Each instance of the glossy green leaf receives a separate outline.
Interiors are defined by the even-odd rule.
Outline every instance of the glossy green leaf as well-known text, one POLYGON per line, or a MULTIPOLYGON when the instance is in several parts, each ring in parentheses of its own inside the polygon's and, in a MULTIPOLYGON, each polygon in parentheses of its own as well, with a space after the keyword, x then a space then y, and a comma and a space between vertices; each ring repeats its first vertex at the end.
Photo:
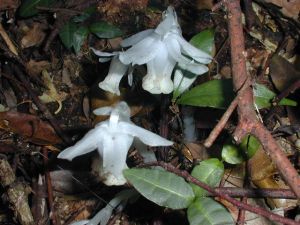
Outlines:
POLYGON ((184 93, 181 96, 176 103, 180 104, 196 106, 205 107, 210 107, 224 109, 228 106, 233 99, 234 98, 232 82, 230 79, 222 80, 212 80, 199 85, 184 93))
POLYGON ((81 47, 89 32, 88 28, 84 27, 79 27, 75 32, 73 35, 73 44, 72 44, 76 53, 78 53, 80 51, 81 47))
MULTIPOLYGON (((230 103, 234 98, 235 95, 233 90, 232 79, 223 79, 221 80, 212 80, 199 85, 184 93, 180 97, 177 101, 178 104, 189 105, 203 107, 211 107, 215 108, 224 109, 228 107, 230 103)), ((256 84, 254 90, 255 103, 259 109, 272 106, 270 103, 275 96, 275 93, 270 90, 263 85, 259 84, 256 84)), ((285 98, 280 101, 279 105, 287 105, 294 106, 298 104, 295 101, 285 98)))
POLYGON ((214 39, 214 33, 215 35, 214 29, 207 29, 197 34, 191 38, 190 43, 196 47, 211 55, 214 55, 215 48, 214 39))
MULTIPOLYGON (((259 84, 257 84, 254 86, 254 90, 255 102, 258 108, 259 109, 266 108, 271 106, 271 101, 276 95, 276 94, 263 85, 259 84)), ((294 101, 289 99, 283 98, 279 103, 279 105, 283 105, 296 106, 297 104, 298 103, 294 101)))
POLYGON ((109 24, 105 22, 99 22, 91 24, 89 28, 91 32, 95 34, 97 37, 102 38, 113 38, 117 37, 122 36, 123 33, 122 32, 119 28, 113 25, 109 24))
POLYGON ((59 33, 59 35, 63 43, 66 48, 70 49, 73 47, 76 53, 79 52, 81 47, 89 32, 89 31, 86 27, 80 26, 71 21, 67 23, 66 23, 59 33))
MULTIPOLYGON (((214 187, 218 186, 223 176, 224 172, 224 167, 223 163, 216 158, 209 158, 211 159, 205 160, 200 162, 200 165, 195 166, 192 171, 191 174, 192 176, 205 183, 212 187, 214 187)), ((200 187, 196 185, 191 183, 190 185, 191 185, 196 196, 197 197, 202 197, 206 195, 207 191, 200 187)))
POLYGON ((244 155, 243 157, 242 151, 235 145, 231 144, 224 144, 223 146, 221 156, 222 154, 222 159, 226 162, 232 164, 239 164, 246 160, 245 159, 244 155))
POLYGON ((195 196, 193 191, 190 185, 182 178, 172 173, 163 170, 155 169, 140 169, 134 168, 132 169, 127 169, 123 171, 125 178, 134 186, 136 190, 140 192, 143 196, 161 206, 168 207, 174 209, 179 209, 186 208, 190 205, 193 200, 195 196))
POLYGON ((74 23, 70 21, 71 22, 66 23, 62 28, 59 33, 60 38, 66 48, 71 49, 73 45, 73 37, 77 29, 77 25, 74 23))
POLYGON ((19 9, 19 15, 22 17, 28 17, 36 15, 38 12, 39 11, 35 8, 38 6, 49 7, 54 3, 57 1, 53 0, 26 0, 24 1, 23 1, 19 9))
POLYGON ((198 198, 188 207, 187 214, 189 222, 190 225, 234 225, 235 223, 231 215, 226 209, 225 207, 211 198, 204 197, 202 198, 198 198))
POLYGON ((248 159, 252 157, 256 152, 260 146, 260 141, 259 143, 258 139, 251 135, 248 135, 243 138, 241 143, 239 147, 246 155, 248 159))

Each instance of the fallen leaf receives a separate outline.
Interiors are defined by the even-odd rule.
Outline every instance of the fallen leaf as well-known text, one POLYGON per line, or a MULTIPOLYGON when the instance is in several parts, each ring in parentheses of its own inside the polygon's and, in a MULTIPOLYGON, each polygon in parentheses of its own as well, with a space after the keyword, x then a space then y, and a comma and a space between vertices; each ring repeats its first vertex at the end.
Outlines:
POLYGON ((190 143, 185 143, 183 148, 182 151, 183 155, 191 162, 195 161, 193 160, 197 160, 201 161, 204 160, 208 158, 208 154, 206 149, 202 144, 189 142, 190 143))
POLYGON ((40 23, 34 23, 32 27, 28 30, 27 31, 21 40, 21 44, 22 48, 26 48, 40 45, 43 41, 46 35, 44 31, 44 25, 43 25, 40 23))
POLYGON ((5 131, 14 133, 24 137, 30 142, 41 145, 52 145, 57 144, 63 142, 57 135, 53 128, 48 123, 41 120, 37 116, 18 112, 9 111, 7 112, 0 112, 0 129, 4 129, 5 131))
MULTIPOLYGON (((272 162, 271 160, 261 147, 257 150, 257 151, 255 155, 249 160, 249 174, 253 183, 254 184, 259 188, 265 188, 284 189, 288 189, 288 186, 285 185, 281 178, 277 177, 275 180, 274 176, 277 172, 277 170, 275 166, 272 162)), ((285 199, 275 199, 267 198, 267 201, 271 208, 287 208, 293 206, 295 206, 297 201, 285 199)))
POLYGON ((277 55, 274 55, 271 60, 270 65, 270 75, 275 86, 279 91, 282 91, 289 87, 291 84, 300 79, 300 71, 297 71, 293 65, 283 58, 277 55))
POLYGON ((17 9, 19 6, 21 2, 18 0, 1 0, 0 8, 0 12, 1 11, 9 9, 17 9))
POLYGON ((43 60, 45 61, 36 61, 32 59, 30 59, 29 62, 26 63, 26 70, 27 70, 29 74, 36 76, 39 76, 43 70, 48 69, 50 69, 51 65, 50 62, 43 60))
POLYGON ((211 10, 214 4, 214 1, 212 0, 197 0, 196 5, 198 10, 203 9, 211 10))
POLYGON ((300 1, 298 0, 266 0, 266 2, 272 3, 277 6, 281 8, 281 12, 286 16, 295 19, 295 20, 298 19, 300 11, 300 1))

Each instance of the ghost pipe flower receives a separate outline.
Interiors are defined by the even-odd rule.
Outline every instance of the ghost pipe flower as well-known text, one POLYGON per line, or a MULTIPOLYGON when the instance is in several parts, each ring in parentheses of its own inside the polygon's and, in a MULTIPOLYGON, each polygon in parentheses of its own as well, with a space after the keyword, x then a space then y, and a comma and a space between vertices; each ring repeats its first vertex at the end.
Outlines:
MULTIPOLYGON (((172 73, 177 63, 180 68, 190 71, 195 74, 202 74, 208 71, 208 68, 202 64, 207 64, 211 62, 211 56, 188 43, 182 36, 181 30, 177 20, 177 17, 173 7, 169 6, 166 12, 164 13, 162 22, 158 25, 156 29, 151 29, 143 31, 128 38, 122 41, 121 46, 124 47, 130 47, 128 50, 118 53, 118 57, 121 63, 125 65, 138 65, 147 64, 147 74, 143 79, 143 88, 151 93, 156 94, 162 93, 167 94, 173 91, 174 86, 171 77, 172 73)), ((97 52, 100 54, 96 54, 103 57, 103 52, 97 52)), ((116 84, 111 82, 110 82, 111 87, 116 84)), ((111 80, 117 80, 117 77, 111 80)), ((112 76, 118 76, 112 74, 112 76)))
POLYGON ((138 197, 140 195, 134 190, 124 190, 120 192, 108 203, 108 204, 95 215, 92 219, 88 220, 83 220, 75 222, 74 222, 70 225, 98 225, 98 224, 102 225, 106 225, 108 222, 113 212, 113 211, 116 207, 121 208, 125 207, 128 201, 138 197))
POLYGON ((127 102, 120 102, 115 108, 105 107, 95 110, 95 114, 102 115, 110 115, 109 119, 96 125, 95 128, 90 131, 79 141, 73 146, 66 149, 59 154, 58 157, 64 159, 71 160, 75 157, 85 154, 97 149, 102 161, 102 169, 100 173, 104 176, 104 183, 108 185, 123 185, 126 181, 122 173, 123 169, 127 168, 126 161, 127 153, 134 140, 137 139, 147 145, 152 146, 171 146, 173 143, 147 130, 133 124, 130 120, 130 109, 126 103, 127 102))

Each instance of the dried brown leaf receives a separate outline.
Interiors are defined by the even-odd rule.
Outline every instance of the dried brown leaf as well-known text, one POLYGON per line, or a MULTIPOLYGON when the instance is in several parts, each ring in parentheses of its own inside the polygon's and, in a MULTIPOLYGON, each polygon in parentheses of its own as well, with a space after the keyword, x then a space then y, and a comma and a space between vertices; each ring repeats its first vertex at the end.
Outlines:
POLYGON ((293 65, 283 58, 277 55, 274 55, 272 59, 270 65, 270 75, 275 86, 279 91, 283 91, 284 90, 297 80, 299 80, 300 78, 300 71, 297 71, 293 65))
POLYGON ((30 142, 41 145, 52 145, 56 144, 61 143, 61 139, 57 135, 53 128, 48 123, 41 120, 36 116, 28 114, 10 111, 6 112, 0 112, 0 129, 4 129, 5 131, 14 133, 24 137, 30 142))
POLYGON ((21 44, 22 48, 26 48, 39 45, 42 43, 46 35, 44 31, 44 25, 43 25, 40 23, 34 23, 33 26, 26 31, 25 34, 21 40, 21 44))

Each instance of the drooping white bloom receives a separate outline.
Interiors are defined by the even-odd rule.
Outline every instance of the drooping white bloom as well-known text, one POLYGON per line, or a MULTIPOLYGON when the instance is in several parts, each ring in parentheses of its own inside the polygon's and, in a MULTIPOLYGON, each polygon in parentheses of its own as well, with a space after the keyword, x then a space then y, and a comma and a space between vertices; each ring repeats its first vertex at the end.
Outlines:
POLYGON ((152 146, 171 146, 173 143, 143 128, 134 125, 130 120, 130 109, 125 102, 120 102, 115 108, 107 107, 100 108, 95 111, 95 114, 102 115, 110 115, 110 119, 99 123, 80 140, 73 146, 66 149, 59 154, 58 158, 71 160, 76 157, 90 152, 97 149, 102 161, 102 169, 100 173, 104 176, 103 182, 108 185, 123 185, 126 181, 122 173, 123 169, 127 168, 126 161, 127 153, 134 140, 137 139, 147 145, 152 146))
POLYGON ((175 89, 178 93, 176 94, 180 94, 187 90, 192 84, 195 80, 196 80, 197 76, 191 77, 184 76, 182 70, 178 70, 178 68, 175 72, 174 77, 174 91, 175 89))
MULTIPOLYGON (((156 29, 149 29, 136 34, 122 41, 121 46, 124 47, 130 47, 128 50, 118 53, 119 63, 126 65, 147 65, 147 73, 143 80, 143 88, 151 93, 156 94, 162 93, 167 94, 173 91, 174 85, 171 76, 176 64, 181 68, 189 71, 195 74, 202 74, 208 71, 208 68, 203 64, 207 64, 211 62, 211 56, 208 54, 198 49, 186 41, 182 36, 182 32, 178 23, 176 13, 173 7, 169 6, 166 12, 164 13, 162 22, 158 25, 156 29)), ((110 86, 114 86, 117 84, 112 81, 117 80, 125 74, 125 72, 119 69, 117 73, 109 73, 109 75, 119 77, 113 79, 111 78, 107 80, 110 86)), ((104 57, 103 53, 99 52, 94 52, 98 55, 104 57)))
POLYGON ((135 198, 139 195, 138 194, 135 190, 124 190, 120 192, 119 192, 108 204, 95 215, 92 219, 88 220, 83 220, 74 222, 70 225, 106 225, 108 222, 113 212, 113 210, 117 207, 123 207, 127 204, 128 200, 135 198))

